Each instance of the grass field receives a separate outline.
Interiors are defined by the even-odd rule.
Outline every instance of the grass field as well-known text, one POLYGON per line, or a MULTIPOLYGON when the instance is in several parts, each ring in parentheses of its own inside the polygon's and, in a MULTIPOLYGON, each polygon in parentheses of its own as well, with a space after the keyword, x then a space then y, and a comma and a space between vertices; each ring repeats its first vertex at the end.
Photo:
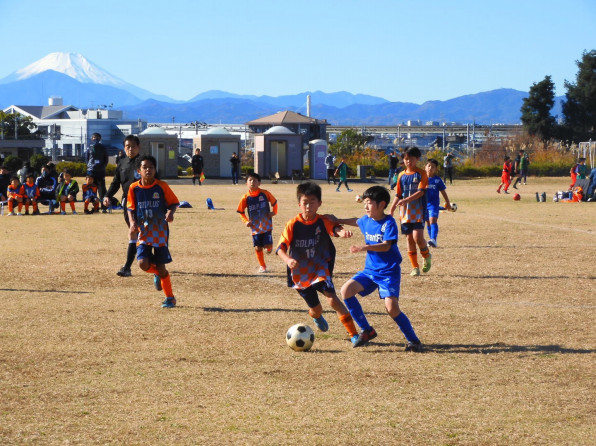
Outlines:
MULTIPOLYGON (((190 202, 195 208, 178 210, 171 226, 170 247, 174 261, 169 267, 179 307, 168 311, 159 308, 164 296, 153 288, 151 277, 134 265, 132 278, 115 276, 125 259, 126 231, 121 214, 0 218, 4 267, 0 289, 0 444, 246 445, 511 445, 587 445, 596 443, 596 289, 594 264, 596 205, 552 203, 553 193, 569 184, 567 178, 530 179, 519 202, 495 192, 499 179, 458 181, 447 190, 459 211, 440 215, 439 247, 433 250, 433 270, 420 277, 410 277, 407 256, 403 264, 401 305, 426 347, 425 354, 405 353, 403 336, 375 294, 361 301, 379 336, 366 347, 353 349, 343 327, 324 302, 330 332, 318 333, 312 351, 296 354, 285 345, 286 328, 301 321, 314 327, 298 294, 285 286, 285 265, 273 254, 266 258, 271 273, 259 275, 249 233, 234 210, 246 187, 227 185, 172 185, 179 198, 190 202), (547 203, 536 203, 534 192, 547 191, 547 203), (208 211, 203 203, 208 196, 220 210, 208 211)), ((348 217, 362 215, 361 205, 354 202, 354 194, 364 192, 365 185, 353 183, 354 193, 338 193, 324 183, 322 212, 348 217)), ((274 220, 274 239, 277 243, 283 224, 298 212, 294 184, 262 184, 278 198, 281 210, 274 220)), ((364 255, 348 253, 353 240, 335 239, 338 252, 334 281, 338 288, 364 265, 364 255)), ((405 254, 405 240, 400 237, 399 248, 405 254)))

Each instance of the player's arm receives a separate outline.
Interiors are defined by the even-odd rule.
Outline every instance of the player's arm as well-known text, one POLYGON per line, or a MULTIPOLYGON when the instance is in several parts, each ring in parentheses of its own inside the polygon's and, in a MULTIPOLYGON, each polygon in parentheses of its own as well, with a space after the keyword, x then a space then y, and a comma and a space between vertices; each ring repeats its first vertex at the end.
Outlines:
POLYGON ((445 207, 447 210, 451 210, 451 206, 450 201, 446 192, 446 190, 442 190, 440 191, 445 201, 445 207))
POLYGON ((349 238, 353 236, 353 232, 350 230, 346 230, 343 226, 339 225, 334 227, 333 232, 334 236, 344 238, 349 238))
POLYGON ((266 191, 266 195, 272 207, 272 211, 267 214, 268 217, 271 218, 276 215, 277 215, 278 209, 278 203, 274 196, 270 193, 271 192, 266 191))
POLYGON ((138 228, 135 217, 134 212, 132 209, 128 208, 127 211, 129 219, 130 225, 129 230, 130 228, 130 232, 138 232, 138 228))
POLYGON ((389 213, 392 217, 393 216, 395 211, 399 204, 399 202, 401 198, 399 195, 396 195, 391 205, 389 213))
POLYGON ((165 221, 168 222, 172 222, 174 219, 174 214, 177 208, 177 204, 173 204, 168 207, 165 216, 165 221))
POLYGON ((237 209, 238 214, 239 214, 242 221, 244 225, 251 228, 252 224, 245 212, 247 207, 246 195, 244 195, 240 201, 238 206, 237 209))
POLYGON ((394 240, 386 240, 378 244, 362 245, 354 245, 350 247, 350 252, 355 253, 364 251, 381 252, 386 252, 390 250, 392 245, 397 241, 394 240))
POLYGON ((278 256, 282 259, 287 266, 291 269, 295 268, 298 264, 298 262, 287 254, 286 249, 284 244, 281 244, 278 248, 276 252, 278 256))

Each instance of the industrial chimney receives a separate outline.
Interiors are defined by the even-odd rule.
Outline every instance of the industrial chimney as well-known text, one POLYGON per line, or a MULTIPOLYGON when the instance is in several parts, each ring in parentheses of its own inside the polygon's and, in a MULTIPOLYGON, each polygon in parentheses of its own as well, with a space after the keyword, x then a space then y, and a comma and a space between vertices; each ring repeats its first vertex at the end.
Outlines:
POLYGON ((306 109, 307 107, 306 113, 307 117, 311 117, 311 96, 309 95, 307 95, 307 100, 306 109))

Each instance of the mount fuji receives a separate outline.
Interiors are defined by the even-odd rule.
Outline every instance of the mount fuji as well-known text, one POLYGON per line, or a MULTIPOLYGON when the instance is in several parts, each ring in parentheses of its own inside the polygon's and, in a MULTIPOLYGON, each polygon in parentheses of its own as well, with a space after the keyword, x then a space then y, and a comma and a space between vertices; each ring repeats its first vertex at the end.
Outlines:
MULTIPOLYGON (((0 96, 4 105, 6 97, 5 93, 11 96, 10 90, 2 87, 11 86, 15 84, 26 85, 28 90, 47 92, 49 96, 62 96, 65 103, 85 105, 85 101, 98 103, 107 102, 116 102, 120 104, 133 105, 148 99, 154 99, 171 103, 180 102, 163 95, 158 95, 131 84, 111 74, 78 53, 54 52, 31 64, 14 72, 0 80, 0 96), (106 87, 106 95, 102 95, 102 89, 97 87, 106 87), (73 97, 73 86, 77 96, 73 97), (118 93, 117 89, 129 94, 118 93), (79 86, 71 81, 84 85, 79 86), (90 91, 90 95, 84 92, 90 91)), ((43 97, 43 103, 47 102, 47 97, 43 97)), ((34 102, 39 103, 39 98, 34 102)))

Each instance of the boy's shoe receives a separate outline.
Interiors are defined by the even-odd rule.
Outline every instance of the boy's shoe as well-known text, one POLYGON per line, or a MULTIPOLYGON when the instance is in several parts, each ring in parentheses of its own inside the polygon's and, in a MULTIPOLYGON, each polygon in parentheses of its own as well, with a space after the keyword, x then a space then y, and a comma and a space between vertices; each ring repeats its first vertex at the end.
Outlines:
POLYGON ((514 190, 515 189, 518 189, 516 185, 513 185, 514 190))
POLYGON ((371 329, 365 330, 364 330, 360 333, 355 341, 351 341, 353 342, 353 346, 354 348, 365 345, 366 344, 377 336, 377 334, 373 327, 369 328, 371 329))
POLYGON ((77 215, 78 213, 77 212, 73 210, 72 213, 72 215, 77 215))
POLYGON ((259 266, 258 271, 258 273, 267 273, 268 271, 265 267, 261 266, 259 266))
POLYGON ((424 259, 424 263, 423 265, 422 272, 426 273, 431 269, 431 265, 432 253, 431 255, 430 252, 428 257, 424 259))
POLYGON ((118 276, 123 277, 128 277, 132 275, 131 272, 130 268, 128 268, 125 266, 123 266, 117 273, 118 276))
POLYGON ((501 193, 500 189, 497 189, 497 193, 501 194, 499 193, 501 193))
POLYGON ((89 210, 87 210, 89 209, 84 209, 84 214, 90 214, 93 212, 89 210))
POLYGON ((25 215, 29 215, 29 210, 26 210, 25 213, 25 215))
POLYGON ((347 189, 348 192, 352 192, 354 190, 350 189, 347 189))
POLYGON ((61 211, 60 214, 61 215, 66 215, 66 212, 65 211, 61 211))
POLYGON ((13 212, 11 212, 6 215, 8 216, 15 216, 17 215, 13 212))
POLYGON ((359 335, 358 334, 351 336, 351 342, 354 346, 357 341, 359 337, 359 335))
POLYGON ((176 301, 175 297, 167 297, 162 304, 162 308, 174 308, 176 305, 176 301))
POLYGON ((420 269, 418 267, 414 267, 416 268, 413 268, 410 274, 412 276, 420 276, 420 269))
POLYGON ((428 242, 428 245, 434 248, 438 247, 437 246, 436 241, 434 239, 430 239, 428 242))
POLYGON ((161 281, 160 277, 156 274, 154 274, 153 280, 154 286, 157 291, 161 291, 162 289, 161 281))
POLYGON ((32 215, 40 215, 40 211, 38 210, 34 211, 33 210, 32 215))
POLYGON ((422 343, 420 341, 416 342, 408 342, 406 345, 405 350, 406 352, 410 351, 419 353, 423 352, 423 347, 422 343))
POLYGON ((504 190, 504 194, 508 194, 510 193, 506 190, 504 190))
POLYGON ((19 213, 18 211, 17 216, 23 216, 23 215, 20 211, 19 213))
POLYGON ((336 188, 336 192, 340 192, 340 189, 338 188, 336 188))
POLYGON ((322 315, 318 318, 313 318, 313 320, 316 326, 320 331, 324 332, 328 331, 329 327, 327 322, 322 315))

